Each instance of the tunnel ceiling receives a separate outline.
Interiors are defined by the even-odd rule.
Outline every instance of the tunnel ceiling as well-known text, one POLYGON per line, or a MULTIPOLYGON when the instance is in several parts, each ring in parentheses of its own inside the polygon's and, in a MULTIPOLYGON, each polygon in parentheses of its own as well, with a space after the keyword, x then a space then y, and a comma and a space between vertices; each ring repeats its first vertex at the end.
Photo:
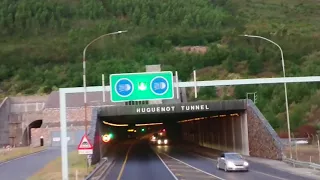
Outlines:
POLYGON ((124 106, 111 106, 102 108, 99 114, 100 121, 101 120, 113 123, 142 123, 165 122, 172 122, 194 118, 210 116, 243 112, 246 108, 246 100, 229 100, 227 101, 206 101, 185 103, 173 104, 152 104, 146 105, 124 106))

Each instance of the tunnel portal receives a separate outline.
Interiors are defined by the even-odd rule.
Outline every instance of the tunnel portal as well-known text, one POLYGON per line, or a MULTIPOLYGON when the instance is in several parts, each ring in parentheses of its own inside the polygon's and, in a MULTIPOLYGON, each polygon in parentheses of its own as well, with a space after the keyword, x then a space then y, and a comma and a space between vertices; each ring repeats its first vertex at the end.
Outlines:
MULTIPOLYGON (((183 141, 193 143, 201 146, 224 151, 234 151, 246 155, 275 159, 282 159, 282 146, 277 135, 274 130, 251 100, 228 100, 226 101, 208 101, 168 104, 157 104, 124 106, 111 106, 100 108, 97 112, 97 116, 100 121, 115 124, 127 124, 132 127, 136 124, 153 123, 162 123, 168 129, 168 133, 179 134, 183 141)), ((127 129, 127 127, 122 129, 127 129)))

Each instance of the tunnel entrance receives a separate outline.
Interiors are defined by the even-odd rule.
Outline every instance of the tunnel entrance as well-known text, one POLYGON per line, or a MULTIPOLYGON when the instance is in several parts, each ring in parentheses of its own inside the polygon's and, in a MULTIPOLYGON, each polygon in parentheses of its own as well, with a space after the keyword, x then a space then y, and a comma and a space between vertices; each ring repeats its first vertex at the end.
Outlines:
POLYGON ((32 140, 31 135, 32 137, 31 130, 31 129, 38 128, 40 128, 42 125, 43 121, 41 120, 36 120, 34 121, 27 125, 27 126, 24 131, 22 141, 22 145, 26 146, 30 146, 28 145, 32 144, 32 140))
POLYGON ((99 114, 99 120, 110 126, 114 126, 118 134, 126 134, 127 130, 132 129, 141 134, 143 125, 144 124, 162 124, 160 128, 166 128, 167 136, 170 138, 177 141, 186 141, 198 144, 202 146, 217 149, 224 151, 234 151, 242 154, 249 155, 248 130, 248 125, 246 119, 245 112, 247 104, 247 100, 232 100, 228 101, 211 101, 195 102, 171 104, 154 104, 144 105, 122 106, 114 106, 104 107, 99 114))

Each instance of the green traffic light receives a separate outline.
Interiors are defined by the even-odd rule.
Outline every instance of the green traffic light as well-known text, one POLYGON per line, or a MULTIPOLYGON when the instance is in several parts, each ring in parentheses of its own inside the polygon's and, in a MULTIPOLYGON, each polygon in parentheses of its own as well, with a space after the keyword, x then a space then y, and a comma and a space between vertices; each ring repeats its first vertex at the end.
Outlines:
POLYGON ((113 138, 113 134, 111 133, 109 134, 110 138, 113 138))
POLYGON ((142 131, 144 132, 145 130, 143 127, 142 131))

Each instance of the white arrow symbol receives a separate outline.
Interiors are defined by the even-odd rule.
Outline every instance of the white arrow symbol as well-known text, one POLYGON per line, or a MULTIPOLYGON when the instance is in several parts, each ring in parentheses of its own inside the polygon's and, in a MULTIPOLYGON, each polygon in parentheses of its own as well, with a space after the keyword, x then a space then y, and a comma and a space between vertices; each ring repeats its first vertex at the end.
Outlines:
POLYGON ((146 83, 139 83, 138 89, 142 91, 145 91, 147 88, 148 87, 144 84, 146 83))

